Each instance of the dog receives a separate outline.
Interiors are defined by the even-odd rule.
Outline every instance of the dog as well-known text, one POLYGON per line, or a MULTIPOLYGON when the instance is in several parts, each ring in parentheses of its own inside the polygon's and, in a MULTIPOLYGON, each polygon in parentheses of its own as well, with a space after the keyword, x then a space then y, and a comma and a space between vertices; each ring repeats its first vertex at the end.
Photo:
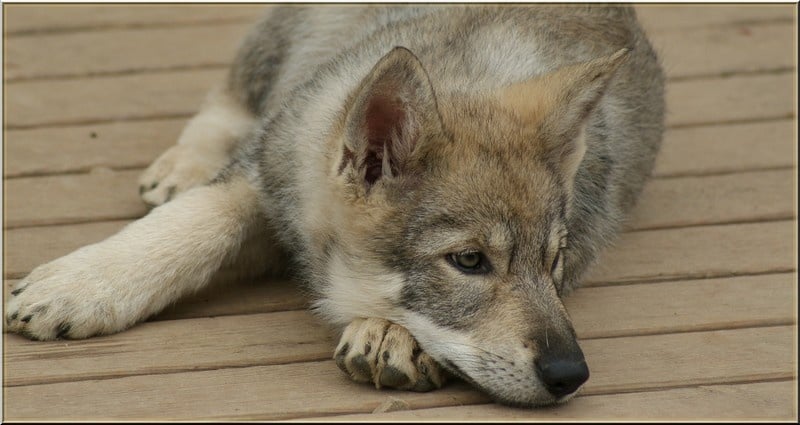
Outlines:
POLYGON ((662 138, 664 105, 662 69, 631 7, 589 5, 375 7, 273 7, 245 39, 224 82, 212 90, 175 145, 155 161, 140 177, 140 194, 153 210, 107 239, 35 268, 13 291, 6 309, 7 328, 34 339, 83 338, 122 331, 208 283, 221 268, 234 268, 249 276, 288 267, 312 292, 312 310, 341 333, 333 358, 350 379, 378 386, 425 392, 442 386, 448 376, 461 378, 501 403, 519 406, 549 405, 569 401, 589 378, 589 370, 561 298, 579 285, 583 273, 619 231, 651 171, 662 138))

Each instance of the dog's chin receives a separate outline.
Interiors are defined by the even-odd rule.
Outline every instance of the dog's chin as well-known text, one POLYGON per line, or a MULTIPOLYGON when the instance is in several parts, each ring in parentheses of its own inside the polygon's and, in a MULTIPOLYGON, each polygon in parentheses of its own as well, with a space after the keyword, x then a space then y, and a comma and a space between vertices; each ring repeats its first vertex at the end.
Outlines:
MULTIPOLYGON (((582 387, 570 394, 559 398, 554 397, 548 393, 528 394, 524 394, 520 393, 510 396, 494 389, 487 385, 482 384, 465 372, 451 361, 439 362, 449 372, 456 377, 464 381, 488 396, 497 403, 513 407, 522 408, 539 408, 559 405, 565 403, 570 400, 580 391, 582 387)), ((506 393, 508 389, 504 388, 506 393)))

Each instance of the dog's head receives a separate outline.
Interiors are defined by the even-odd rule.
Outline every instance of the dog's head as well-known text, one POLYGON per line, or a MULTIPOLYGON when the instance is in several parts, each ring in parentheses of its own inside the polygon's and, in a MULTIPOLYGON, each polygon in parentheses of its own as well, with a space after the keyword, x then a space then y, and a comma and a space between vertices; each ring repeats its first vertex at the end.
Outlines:
POLYGON ((398 47, 379 61, 349 100, 334 134, 340 150, 330 167, 343 208, 332 208, 336 248, 327 250, 329 287, 317 307, 332 319, 345 323, 357 315, 387 318, 407 328, 430 355, 442 365, 503 403, 521 405, 553 404, 569 399, 590 375, 559 293, 569 240, 567 221, 574 178, 585 150, 583 134, 586 118, 597 104, 626 51, 585 63, 568 66, 543 76, 487 93, 436 93, 423 66, 410 51, 398 47))

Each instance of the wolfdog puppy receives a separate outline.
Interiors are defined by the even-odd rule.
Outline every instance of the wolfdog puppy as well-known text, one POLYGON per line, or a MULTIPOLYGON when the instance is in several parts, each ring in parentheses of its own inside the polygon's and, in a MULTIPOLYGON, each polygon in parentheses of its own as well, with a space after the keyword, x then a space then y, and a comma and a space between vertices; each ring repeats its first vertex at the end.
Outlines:
POLYGON ((243 43, 225 83, 216 88, 173 146, 142 174, 140 191, 144 200, 157 208, 109 238, 38 267, 17 285, 5 311, 8 328, 34 339, 81 338, 121 331, 204 286, 219 269, 231 266, 257 274, 287 264, 313 292, 313 310, 342 333, 333 358, 353 380, 421 392, 441 386, 446 373, 460 377, 504 404, 531 406, 568 401, 589 377, 589 370, 560 297, 576 286, 600 249, 615 236, 649 174, 661 139, 663 123, 663 78, 659 63, 630 7, 570 6, 446 6, 438 7, 291 7, 271 9, 243 43))

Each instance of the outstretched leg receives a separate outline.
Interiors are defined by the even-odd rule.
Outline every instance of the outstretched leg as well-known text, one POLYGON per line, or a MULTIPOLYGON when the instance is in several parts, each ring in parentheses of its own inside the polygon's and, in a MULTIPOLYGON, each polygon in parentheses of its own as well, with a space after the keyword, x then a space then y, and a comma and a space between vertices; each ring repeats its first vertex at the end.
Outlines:
POLYGON ((139 179, 139 190, 143 200, 149 205, 156 206, 171 200, 174 196, 191 188, 205 184, 212 180, 220 170, 230 162, 230 155, 238 141, 246 137, 256 124, 256 117, 239 102, 228 90, 218 88, 211 91, 197 115, 192 118, 182 132, 176 145, 170 148, 151 164, 139 179))
POLYGON ((193 189, 173 201, 154 209, 150 214, 124 228, 118 233, 101 242, 81 248, 70 254, 38 267, 16 285, 6 307, 6 321, 9 330, 35 339, 82 338, 121 331, 159 311, 179 298, 203 287, 221 266, 235 258, 242 244, 264 228, 255 188, 243 177, 234 175, 225 181, 193 189))

